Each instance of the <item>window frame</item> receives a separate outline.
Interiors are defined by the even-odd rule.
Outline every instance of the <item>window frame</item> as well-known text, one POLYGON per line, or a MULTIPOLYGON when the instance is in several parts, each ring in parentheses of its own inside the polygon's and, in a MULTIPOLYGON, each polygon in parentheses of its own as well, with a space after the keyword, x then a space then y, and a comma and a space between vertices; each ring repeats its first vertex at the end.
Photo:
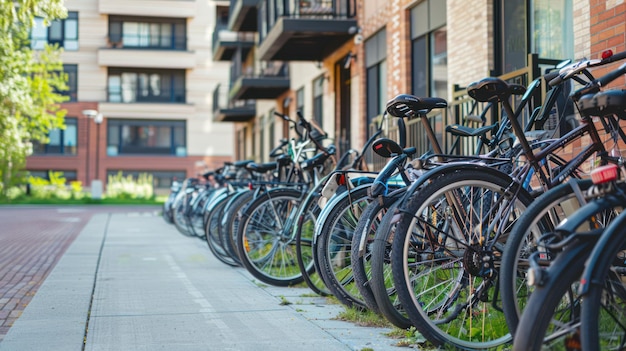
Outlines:
MULTIPOLYGON (((68 16, 64 19, 51 21, 50 25, 46 26, 45 37, 43 32, 41 37, 34 37, 32 29, 30 38, 31 40, 30 45, 33 50, 42 50, 45 44, 51 45, 58 44, 60 48, 64 48, 65 51, 75 51, 79 50, 79 17, 77 11, 68 11, 68 16), (60 37, 55 39, 51 39, 52 33, 56 28, 56 26, 60 26, 58 30, 60 31, 60 37), (71 33, 67 33, 70 23, 75 23, 75 30, 71 33), (74 42, 75 46, 69 44, 74 42)), ((44 20, 40 17, 35 17, 35 27, 40 25, 44 27, 44 20)))
POLYGON ((185 19, 174 18, 123 16, 114 15, 109 17, 107 39, 111 47, 116 48, 127 48, 141 50, 187 50, 187 24, 185 19), (136 23, 140 26, 147 25, 148 30, 145 39, 140 32, 137 35, 137 44, 129 44, 128 40, 125 41, 124 25, 130 23, 136 23), (152 29, 155 24, 159 29, 160 34, 163 30, 163 25, 168 25, 171 27, 169 36, 158 35, 158 44, 153 43, 152 29), (147 45, 141 45, 142 39, 147 40, 147 45), (169 45, 165 44, 169 41, 169 45))
POLYGON ((186 103, 186 71, 182 69, 152 69, 130 68, 113 68, 109 67, 107 73, 107 102, 120 103, 186 103), (155 75, 159 75, 159 91, 169 90, 169 94, 164 94, 154 95, 154 87, 150 80, 155 75), (124 91, 125 82, 123 76, 126 74, 132 74, 136 75, 134 82, 130 88, 124 91), (148 76, 147 84, 144 88, 148 90, 148 95, 142 95, 140 84, 142 75, 148 76), (114 77, 118 77, 119 85, 112 85, 111 80, 114 77), (128 100, 124 101, 126 97, 125 93, 127 90, 130 94, 128 100), (119 95, 115 100, 111 97, 119 95), (163 89, 164 84, 170 85, 163 89))
POLYGON ((366 57, 365 61, 366 71, 366 104, 367 124, 365 127, 369 136, 369 126, 373 121, 377 117, 383 113, 386 100, 387 88, 387 55, 386 51, 387 45, 386 41, 387 37, 386 28, 384 28, 368 38, 365 42, 366 57))
POLYGON ((150 120, 128 119, 119 119, 109 118, 107 121, 107 156, 117 157, 118 156, 135 156, 139 155, 162 156, 173 156, 182 157, 187 156, 187 125, 186 121, 176 120, 150 120), (135 146, 129 145, 123 140, 124 127, 137 128, 169 127, 169 146, 165 147, 156 147, 140 145, 135 146), (182 128, 182 134, 180 134, 181 141, 177 139, 177 132, 176 128, 182 128), (159 150, 168 150, 166 151, 157 151, 159 150))
POLYGON ((65 129, 54 129, 49 131, 48 135, 49 137, 51 132, 59 132, 59 144, 54 146, 54 147, 58 147, 59 151, 52 151, 54 148, 48 143, 33 142, 33 156, 77 156, 78 152, 78 118, 74 117, 65 117, 65 129), (68 127, 73 127, 75 135, 73 137, 76 145, 66 145, 68 127), (43 148, 43 151, 35 150, 39 147, 43 148), (70 148, 70 151, 66 151, 66 148, 70 148), (73 153, 71 150, 73 147, 73 153))

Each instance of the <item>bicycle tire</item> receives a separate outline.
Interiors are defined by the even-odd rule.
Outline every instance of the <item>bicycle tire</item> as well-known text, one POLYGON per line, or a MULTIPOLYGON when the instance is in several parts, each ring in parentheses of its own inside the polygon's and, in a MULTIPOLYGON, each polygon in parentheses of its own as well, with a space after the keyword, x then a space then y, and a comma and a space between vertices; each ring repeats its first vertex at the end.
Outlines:
POLYGON ((288 188, 277 188, 268 191, 255 198, 243 212, 238 228, 237 241, 237 250, 243 266, 255 277, 265 283, 276 286, 291 286, 301 283, 303 279, 297 263, 295 243, 292 232, 292 226, 296 221, 295 215, 302 200, 303 192, 288 188))
POLYGON ((226 194, 223 194, 222 196, 215 199, 209 206, 206 223, 205 224, 205 237, 210 250, 217 259, 228 266, 236 267, 241 265, 233 259, 232 256, 227 253, 221 242, 219 234, 219 222, 222 211, 227 199, 226 194))
POLYGON ((361 296, 353 278, 351 259, 351 249, 352 237, 363 209, 372 201, 368 194, 369 187, 362 187, 336 195, 341 197, 332 203, 325 221, 318 227, 320 232, 316 232, 317 251, 316 258, 321 269, 320 273, 328 288, 339 301, 346 306, 361 309, 366 309, 366 305, 361 296))
POLYGON ((330 296, 332 294, 323 281, 316 266, 315 259, 314 260, 316 247, 314 240, 314 230, 317 219, 321 211, 318 202, 321 195, 320 190, 325 183, 320 183, 317 187, 310 191, 309 194, 302 203, 298 213, 296 226, 294 228, 296 244, 296 253, 298 265, 303 279, 306 284, 312 291, 321 296, 330 296))
MULTIPOLYGON (((573 316, 569 313, 578 314, 579 302, 574 291, 572 291, 572 283, 578 279, 583 271, 584 265, 592 246, 592 241, 578 245, 572 245, 559 255, 548 269, 549 279, 541 287, 534 290, 520 318, 513 345, 513 351, 526 351, 550 349, 550 345, 545 345, 545 336, 546 332, 549 327, 554 316, 561 317, 566 321, 571 321, 573 316), (569 302, 561 309, 557 309, 567 293, 567 299, 575 303, 569 302)), ((564 344, 559 340, 554 344, 555 349, 564 349, 564 344)), ((563 323, 562 329, 567 331, 568 323, 563 323)))
POLYGON ((590 273, 585 272, 585 276, 592 277, 594 282, 588 281, 588 289, 585 294, 581 310, 581 345, 584 350, 622 350, 626 347, 624 343, 626 335, 626 286, 624 282, 624 250, 626 246, 626 213, 622 213, 606 228, 604 233, 591 252, 586 268, 590 273))
POLYGON ((387 320, 397 327, 403 329, 407 329, 411 327, 412 323, 405 311, 403 306, 398 297, 393 278, 390 258, 391 246, 395 232, 396 223, 399 216, 396 210, 400 204, 397 200, 391 205, 382 219, 379 227, 375 234, 372 250, 371 269, 371 279, 369 283, 370 286, 380 312, 387 320))
MULTIPOLYGON (((500 267, 500 289, 502 296, 502 306, 509 329, 514 336, 519 321, 519 317, 532 288, 527 285, 526 274, 528 258, 532 253, 537 251, 537 239, 545 233, 550 232, 564 219, 581 206, 571 182, 576 182, 576 186, 583 192, 590 188, 592 184, 591 180, 571 180, 570 182, 561 184, 536 198, 514 225, 507 240, 500 267)), ((547 253, 543 256, 553 260, 557 253, 547 253)))
POLYGON ((494 348, 512 341, 503 314, 497 306, 497 259, 504 246, 502 242, 493 240, 491 231, 484 233, 483 223, 489 231, 495 223, 505 230, 533 200, 529 193, 517 185, 509 176, 487 167, 450 171, 434 179, 412 195, 400 210, 402 214, 396 228, 391 257, 393 279, 402 305, 416 329, 428 340, 436 346, 445 345, 465 349, 479 349, 494 348), (501 222, 495 216, 503 210, 507 211, 501 222), (448 199, 460 202, 460 206, 449 206, 448 199), (511 203, 513 207, 502 207, 501 201, 505 204, 511 203), (420 225, 427 229, 421 232, 420 225), (451 215, 455 221, 449 219, 451 215))
POLYGON ((227 253, 237 262, 241 265, 241 260, 238 255, 236 247, 236 241, 237 229, 240 219, 241 211, 252 199, 256 195, 251 191, 236 192, 229 199, 225 205, 223 211, 223 215, 219 225, 220 240, 227 253))

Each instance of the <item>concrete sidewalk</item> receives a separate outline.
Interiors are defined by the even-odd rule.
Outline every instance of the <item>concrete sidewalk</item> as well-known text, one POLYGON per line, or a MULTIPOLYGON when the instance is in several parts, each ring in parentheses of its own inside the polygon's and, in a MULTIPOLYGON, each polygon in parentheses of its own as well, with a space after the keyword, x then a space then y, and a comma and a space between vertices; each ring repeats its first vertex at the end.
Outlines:
POLYGON ((259 283, 243 269, 228 267, 214 258, 203 241, 183 236, 153 213, 117 214, 96 214, 67 251, 0 344, 0 350, 262 350, 406 350, 393 345, 396 341, 383 335, 388 329, 360 327, 348 322, 337 321, 333 319, 344 307, 328 304, 324 298, 312 296, 310 289, 270 287, 259 283), (292 305, 280 305, 285 298, 292 305))

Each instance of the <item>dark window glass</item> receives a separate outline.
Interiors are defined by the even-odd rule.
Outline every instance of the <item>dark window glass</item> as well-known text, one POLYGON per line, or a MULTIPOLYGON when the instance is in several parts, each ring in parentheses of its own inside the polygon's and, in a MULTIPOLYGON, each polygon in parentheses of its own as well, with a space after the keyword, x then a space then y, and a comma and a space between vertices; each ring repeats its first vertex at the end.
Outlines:
POLYGON ((185 70, 149 70, 139 69, 135 70, 129 69, 109 69, 108 82, 108 102, 122 102, 126 103, 141 102, 174 103, 183 103, 186 101, 185 82, 185 70))
POLYGON ((412 94, 419 96, 434 96, 447 98, 447 30, 445 26, 446 1, 436 0, 427 0, 411 9, 412 68, 412 94))
POLYGON ((429 76, 427 53, 427 37, 423 36, 413 40, 412 45, 412 75, 413 95, 420 96, 428 96, 428 84, 430 79, 429 76))
POLYGON ((167 155, 186 156, 186 127, 184 121, 170 121, 128 120, 108 119, 107 144, 107 155, 111 156, 129 154, 146 154, 167 155))
POLYGON ((37 142, 33 142, 33 153, 36 155, 55 154, 70 155, 76 155, 77 151, 77 118, 65 118, 65 129, 56 129, 50 130, 48 136, 49 142, 45 144, 37 142))
POLYGON ((366 78, 367 121, 369 126, 373 119, 383 113, 384 107, 383 105, 387 98, 387 87, 386 44, 386 29, 383 29, 377 33, 365 42, 365 48, 366 56, 365 60, 367 69, 366 78))
POLYGON ((43 49, 45 44, 57 45, 64 48, 67 51, 73 51, 78 50, 78 12, 74 12, 70 11, 65 19, 52 21, 49 26, 46 27, 42 18, 35 18, 34 26, 31 32, 31 47, 34 49, 39 50, 43 49))
POLYGON ((323 84, 324 80, 323 76, 314 80, 313 85, 313 117, 315 121, 320 128, 323 128, 323 84))
POLYGON ((77 75, 78 73, 78 69, 77 65, 73 64, 63 64, 63 72, 67 75, 68 81, 67 79, 67 84, 68 90, 57 92, 61 94, 69 97, 69 102, 73 102, 77 101, 78 79, 77 75))
POLYGON ((119 48, 140 48, 182 50, 186 50, 186 24, 184 19, 155 18, 114 16, 110 16, 109 21, 109 42, 112 47, 119 48))

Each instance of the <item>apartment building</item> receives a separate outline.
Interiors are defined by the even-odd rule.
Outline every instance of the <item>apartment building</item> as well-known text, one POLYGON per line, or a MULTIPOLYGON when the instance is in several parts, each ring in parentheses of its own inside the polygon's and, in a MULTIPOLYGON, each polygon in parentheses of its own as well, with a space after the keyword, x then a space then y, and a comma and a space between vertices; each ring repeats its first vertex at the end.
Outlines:
POLYGON ((67 111, 66 129, 50 131, 50 144, 34 146, 34 154, 27 159, 27 168, 33 175, 46 176, 47 171, 63 171, 68 180, 80 180, 87 187, 95 180, 106 181, 107 175, 148 173, 153 174, 157 188, 168 188, 173 178, 182 179, 207 169, 218 168, 225 161, 233 159, 234 145, 232 123, 222 123, 213 119, 213 90, 229 76, 228 63, 214 62, 212 49, 213 31, 219 18, 216 9, 229 2, 208 0, 66 0, 69 17, 46 28, 39 22, 32 34, 32 44, 35 49, 46 43, 56 43, 63 47, 64 70, 69 74, 69 102, 62 104, 67 111))
MULTIPOLYGON (((625 51, 626 24, 624 20, 626 4, 621 0, 431 0, 233 0, 229 3, 228 30, 238 33, 245 32, 248 39, 256 35, 256 43, 247 42, 241 56, 222 56, 215 59, 230 61, 232 66, 258 67, 278 61, 288 64, 288 88, 283 85, 271 95, 238 95, 237 75, 232 74, 225 84, 224 106, 247 106, 246 117, 235 117, 233 110, 217 109, 213 119, 234 122, 237 138, 236 157, 268 160, 265 152, 280 138, 288 135, 288 129, 272 117, 273 110, 295 115, 295 110, 302 110, 307 118, 315 120, 328 132, 330 138, 342 151, 348 147, 360 147, 367 138, 371 122, 383 113, 385 102, 397 94, 406 93, 422 96, 438 96, 453 101, 459 89, 486 76, 514 75, 517 82, 525 84, 548 68, 565 59, 598 58, 604 50, 625 51)), ((443 138, 444 125, 451 122, 448 115, 434 116, 430 119, 438 135, 443 138)), ((270 80, 258 81, 257 90, 267 92, 270 80)), ((422 143, 424 138, 418 129, 412 133, 413 142, 422 143)), ((613 86, 625 86, 624 79, 619 79, 613 86)))

